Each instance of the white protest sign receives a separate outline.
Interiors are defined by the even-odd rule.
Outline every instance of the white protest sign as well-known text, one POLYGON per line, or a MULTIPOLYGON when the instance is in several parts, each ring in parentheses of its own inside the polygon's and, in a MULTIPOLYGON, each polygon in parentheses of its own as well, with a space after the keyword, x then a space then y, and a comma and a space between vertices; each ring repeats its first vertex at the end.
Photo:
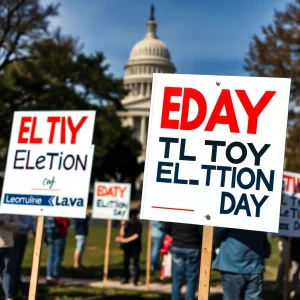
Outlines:
POLYGON ((283 166, 290 87, 290 79, 168 74, 154 74, 153 83, 142 201, 141 219, 186 223, 273 232, 278 232, 283 166))
POLYGON ((282 195, 281 202, 280 220, 279 229, 279 235, 283 236, 294 237, 300 237, 300 174, 291 172, 286 172, 285 170, 283 177, 282 195))
POLYGON ((123 220, 128 220, 129 216, 130 207, 131 185, 129 184, 119 183, 95 182, 94 191, 93 209, 92 214, 92 218, 100 219, 123 220))
POLYGON ((30 111, 26 112, 15 112, 13 122, 1 200, 1 213, 29 215, 85 218, 87 205, 94 148, 92 141, 95 118, 95 111, 30 111))

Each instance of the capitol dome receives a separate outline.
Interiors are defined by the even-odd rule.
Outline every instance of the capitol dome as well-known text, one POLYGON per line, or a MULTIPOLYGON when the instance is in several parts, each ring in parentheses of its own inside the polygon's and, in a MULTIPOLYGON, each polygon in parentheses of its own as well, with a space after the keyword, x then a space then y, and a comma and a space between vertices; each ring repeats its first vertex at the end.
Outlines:
POLYGON ((140 161, 144 161, 145 157, 145 152, 147 140, 147 134, 149 123, 149 117, 151 102, 152 81, 153 73, 175 73, 176 70, 174 65, 171 60, 171 55, 166 45, 158 37, 156 32, 157 26, 154 16, 154 7, 152 4, 151 9, 150 17, 147 23, 146 33, 143 39, 136 43, 133 47, 130 53, 129 58, 125 66, 124 86, 128 91, 127 96, 121 100, 124 110, 118 112, 118 114, 121 119, 123 126, 128 126, 134 128, 134 137, 140 141, 142 146, 142 151, 140 161))
POLYGON ((129 61, 139 60, 142 59, 157 58, 166 59, 166 60, 170 61, 170 54, 168 49, 165 44, 160 40, 157 38, 150 37, 146 37, 146 38, 138 42, 132 49, 130 54, 129 61))
MULTIPOLYGON (((151 84, 153 73, 174 73, 176 70, 171 60, 170 52, 164 42, 159 39, 156 32, 157 26, 154 16, 154 7, 152 4, 149 21, 147 23, 147 27, 146 34, 143 39, 136 43, 131 50, 128 62, 125 66, 124 86, 130 91, 130 96, 136 96, 140 95, 145 84, 151 84)), ((146 95, 146 90, 142 94, 146 95)))

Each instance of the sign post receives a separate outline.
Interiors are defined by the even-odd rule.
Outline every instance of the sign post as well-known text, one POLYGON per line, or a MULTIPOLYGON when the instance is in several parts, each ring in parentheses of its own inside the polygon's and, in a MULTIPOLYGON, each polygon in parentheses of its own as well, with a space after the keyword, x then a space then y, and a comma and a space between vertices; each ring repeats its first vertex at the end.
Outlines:
POLYGON ((202 247, 201 255, 200 272, 200 276, 198 292, 198 300, 206 299, 206 295, 209 295, 210 287, 211 264, 212 258, 212 254, 213 248, 212 250, 213 238, 213 227, 211 226, 204 226, 203 230, 202 247))
POLYGON ((109 258, 110 245, 111 237, 111 232, 112 222, 110 218, 107 222, 107 231, 106 238, 105 251, 104 268, 103 283, 103 285, 106 289, 107 285, 108 276, 109 258))
POLYGON ((107 287, 108 274, 109 266, 109 257, 111 234, 112 220, 128 220, 129 216, 130 206, 131 186, 130 184, 111 182, 95 182, 94 189, 93 207, 92 214, 92 218, 99 219, 107 219, 107 230, 105 250, 104 264, 103 285, 105 287, 107 287))
POLYGON ((43 233, 44 217, 56 217, 85 218, 87 205, 94 148, 92 141, 95 118, 95 111, 21 111, 14 114, 1 201, 1 213, 21 215, 34 215, 39 217, 38 222, 33 256, 32 273, 30 284, 29 299, 34 300, 36 296, 40 257, 43 239, 43 233))
POLYGON ((204 225, 204 230, 200 282, 200 299, 207 300, 209 296, 209 279, 210 275, 213 231, 213 226, 268 232, 278 232, 281 191, 290 87, 291 79, 169 74, 154 74, 149 123, 141 212, 141 219, 200 225, 204 225), (274 114, 277 118, 274 123, 274 114))
POLYGON ((30 282, 29 295, 28 299, 31 300, 35 300, 36 298, 36 288, 38 283, 39 269, 41 252, 43 240, 43 236, 44 218, 46 217, 40 216, 38 218, 36 232, 34 248, 33 255, 32 269, 31 273, 30 282))

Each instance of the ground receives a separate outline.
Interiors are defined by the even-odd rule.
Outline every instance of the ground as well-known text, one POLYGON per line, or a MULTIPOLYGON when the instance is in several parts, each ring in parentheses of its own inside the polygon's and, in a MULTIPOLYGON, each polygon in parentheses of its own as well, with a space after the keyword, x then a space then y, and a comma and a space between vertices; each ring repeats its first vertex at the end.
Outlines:
MULTIPOLYGON (((72 268, 73 262, 73 253, 75 246, 74 232, 72 227, 69 232, 62 272, 63 277, 89 278, 102 280, 103 274, 104 251, 106 231, 105 227, 101 226, 91 226, 86 252, 84 259, 84 264, 89 268, 85 273, 77 272, 72 268)), ((59 288, 55 287, 48 288, 44 286, 39 286, 37 299, 53 299, 59 300, 80 299, 88 299, 92 300, 101 299, 163 299, 169 299, 169 295, 153 292, 145 292, 125 290, 99 289, 88 287, 63 287, 59 288)), ((270 239, 272 246, 272 254, 271 258, 267 260, 265 276, 266 286, 266 300, 271 299, 275 300, 278 295, 271 291, 276 275, 279 258, 276 237, 270 239)), ((119 248, 119 244, 115 242, 115 238, 118 234, 118 229, 113 228, 111 241, 110 254, 109 280, 121 280, 122 270, 122 253, 119 248)), ((30 237, 24 260, 23 270, 25 275, 30 275, 32 258, 32 253, 34 238, 30 237)), ((147 230, 144 230, 143 237, 143 253, 141 259, 141 263, 143 275, 141 281, 145 280, 146 243, 147 239, 147 230)), ((45 269, 48 250, 46 246, 43 247, 40 270, 40 276, 45 276, 45 269)), ((212 271, 211 282, 212 286, 220 286, 220 277, 218 272, 212 271)), ((151 282, 161 282, 159 278, 159 272, 151 275, 151 282)), ((25 286, 23 292, 24 297, 19 299, 26 299, 28 287, 25 286)), ((213 295, 212 300, 216 300, 221 299, 221 295, 213 295)), ((167 279, 166 282, 171 282, 167 279)))

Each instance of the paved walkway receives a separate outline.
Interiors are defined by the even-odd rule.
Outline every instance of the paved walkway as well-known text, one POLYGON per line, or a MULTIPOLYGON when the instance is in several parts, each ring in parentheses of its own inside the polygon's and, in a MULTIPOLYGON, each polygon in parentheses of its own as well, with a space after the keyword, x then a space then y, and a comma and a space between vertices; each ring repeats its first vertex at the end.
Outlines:
MULTIPOLYGON (((65 282, 65 286, 87 286, 95 288, 104 288, 103 283, 102 281, 90 279, 68 278, 63 278, 61 279, 65 282)), ((116 281, 108 281, 107 284, 107 288, 117 289, 136 290, 145 291, 145 284, 142 284, 138 286, 134 286, 133 284, 121 285, 120 282, 116 281)), ((155 291, 163 293, 171 293, 171 284, 154 283, 150 283, 150 291, 155 291)), ((211 294, 215 294, 222 293, 222 288, 220 287, 211 287, 211 294)), ((46 282, 45 278, 41 277, 39 279, 39 284, 46 284, 46 282)), ((25 277, 22 279, 26 282, 30 282, 30 277, 25 277)), ((183 288, 183 292, 185 292, 185 285, 183 288)))

